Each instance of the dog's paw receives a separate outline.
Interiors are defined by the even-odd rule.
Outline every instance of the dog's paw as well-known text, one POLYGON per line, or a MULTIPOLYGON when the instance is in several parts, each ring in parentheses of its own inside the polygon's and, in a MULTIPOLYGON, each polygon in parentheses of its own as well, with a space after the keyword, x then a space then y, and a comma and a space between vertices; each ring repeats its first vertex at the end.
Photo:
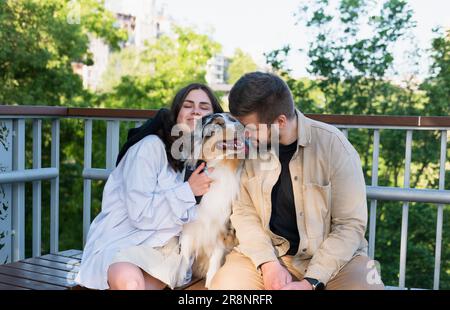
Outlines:
POLYGON ((207 289, 210 289, 211 283, 215 275, 217 270, 208 270, 207 275, 206 273, 205 286, 207 289))

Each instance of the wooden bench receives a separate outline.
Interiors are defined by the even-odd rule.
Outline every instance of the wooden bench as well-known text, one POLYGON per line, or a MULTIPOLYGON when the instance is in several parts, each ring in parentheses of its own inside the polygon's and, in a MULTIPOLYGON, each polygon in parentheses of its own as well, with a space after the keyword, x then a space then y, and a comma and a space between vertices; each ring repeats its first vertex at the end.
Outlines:
MULTIPOLYGON (((38 257, 25 259, 14 263, 0 265, 0 290, 73 290, 86 289, 73 282, 79 267, 82 255, 82 251, 78 250, 68 250, 53 254, 49 254, 38 257)), ((204 280, 200 279, 193 279, 189 284, 176 289, 185 290, 191 290, 204 289, 204 280)))

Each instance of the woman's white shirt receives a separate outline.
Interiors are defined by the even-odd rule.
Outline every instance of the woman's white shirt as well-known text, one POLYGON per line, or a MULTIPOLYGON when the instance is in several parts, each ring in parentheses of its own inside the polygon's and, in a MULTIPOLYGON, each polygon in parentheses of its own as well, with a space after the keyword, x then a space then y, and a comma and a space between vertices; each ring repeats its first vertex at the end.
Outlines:
POLYGON ((88 288, 103 289, 109 288, 107 281, 107 269, 118 250, 142 244, 149 245, 156 247, 166 244, 169 239, 180 234, 183 224, 192 221, 196 215, 196 201, 188 182, 184 182, 182 174, 174 171, 169 165, 165 151, 165 144, 155 135, 149 135, 131 147, 110 175, 104 187, 101 211, 91 224, 83 254, 81 265, 75 281, 88 288))

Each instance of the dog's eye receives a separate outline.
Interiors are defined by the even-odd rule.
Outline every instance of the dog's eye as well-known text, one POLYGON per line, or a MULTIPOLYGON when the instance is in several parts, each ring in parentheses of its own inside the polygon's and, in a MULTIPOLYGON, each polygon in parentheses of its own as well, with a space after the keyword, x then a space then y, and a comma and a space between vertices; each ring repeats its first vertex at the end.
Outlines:
POLYGON ((203 134, 203 136, 208 136, 208 137, 213 135, 215 130, 214 130, 213 126, 207 126, 204 131, 203 134))
POLYGON ((218 118, 214 120, 214 125, 217 126, 224 127, 225 125, 225 120, 222 118, 218 118))

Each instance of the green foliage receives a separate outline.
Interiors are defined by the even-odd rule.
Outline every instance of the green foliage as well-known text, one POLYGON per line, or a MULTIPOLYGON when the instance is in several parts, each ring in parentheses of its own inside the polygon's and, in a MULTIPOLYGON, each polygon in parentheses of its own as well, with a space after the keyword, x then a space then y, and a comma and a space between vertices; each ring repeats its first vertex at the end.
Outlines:
POLYGON ((34 0, 15 1, 11 0, 1 0, 0 5, 0 41, 2 45, 0 52, 0 102, 4 104, 53 105, 76 104, 76 98, 84 95, 81 80, 73 71, 72 62, 92 63, 91 54, 87 51, 89 40, 88 33, 102 38, 113 47, 117 48, 120 41, 125 40, 127 35, 113 27, 114 17, 104 9, 102 3, 94 0, 86 0, 80 1, 79 24, 69 22, 70 8, 67 1, 61 0, 38 1, 34 0))
POLYGON ((430 99, 424 108, 427 114, 436 115, 450 115, 450 30, 447 30, 446 34, 442 34, 440 30, 437 29, 438 37, 435 38, 432 43, 432 54, 433 64, 431 68, 432 76, 423 83, 421 88, 426 91, 427 97, 430 99))
MULTIPOLYGON (((90 0, 71 1, 61 0, 38 1, 34 0, 0 0, 0 90, 0 102, 8 104, 41 105, 62 105, 84 107, 158 108, 169 103, 178 88, 192 81, 204 82, 206 61, 221 48, 205 35, 197 34, 191 29, 174 27, 175 38, 163 36, 151 42, 142 50, 138 51, 130 48, 120 49, 121 43, 126 41, 126 33, 114 27, 115 17, 105 9, 102 1, 90 0), (83 89, 80 77, 74 73, 71 65, 75 62, 91 65, 93 60, 88 48, 91 37, 101 38, 115 51, 107 75, 110 79, 103 93, 92 93, 83 89), (120 63, 129 71, 115 72, 113 67, 120 63)), ((83 182, 82 176, 83 164, 84 122, 77 119, 65 119, 61 121, 60 180, 60 249, 82 248, 82 230, 83 182)), ((105 167, 106 123, 101 121, 95 121, 93 127, 93 143, 92 166, 99 168, 105 167)), ((50 227, 50 183, 45 180, 42 184, 42 253, 49 253, 50 227)), ((31 257, 32 233, 32 183, 26 183, 26 255, 31 257)), ((43 134, 42 167, 50 167, 51 120, 43 120, 43 134)), ((100 210, 104 181, 92 181, 92 220, 100 210)), ((32 168, 32 143, 26 143, 26 167, 32 168)), ((122 122, 121 127, 121 143, 123 143, 128 129, 133 126, 135 122, 122 122)), ((32 141, 31 121, 27 120, 26 141, 32 141)))
POLYGON ((250 54, 246 53, 240 49, 236 49, 229 65, 228 70, 228 84, 234 84, 240 77, 246 73, 256 71, 257 67, 250 54))
POLYGON ((220 45, 205 35, 199 34, 188 28, 174 27, 175 39, 164 34, 153 42, 149 42, 143 50, 132 48, 125 48, 113 56, 104 76, 104 82, 102 88, 110 91, 103 104, 110 107, 157 108, 168 105, 177 90, 188 83, 195 82, 205 83, 206 61, 221 49, 220 45))
MULTIPOLYGON (((339 0, 336 11, 332 11, 327 0, 304 1, 299 11, 298 17, 314 35, 306 51, 309 58, 308 72, 316 79, 294 79, 290 77, 291 69, 286 67, 285 61, 292 48, 288 45, 266 54, 266 62, 288 82, 298 107, 305 113, 421 115, 449 115, 450 110, 450 45, 449 34, 436 38, 433 42, 432 55, 433 59, 432 76, 418 88, 408 80, 400 87, 389 80, 389 73, 395 72, 393 46, 409 35, 408 31, 415 26, 413 13, 404 0, 385 0, 381 3, 369 0, 339 0), (373 13, 378 5, 378 14, 373 13)), ((410 205, 408 236, 406 287, 432 288, 433 283, 436 213, 436 206, 416 203, 410 205)), ((401 203, 389 202, 379 202, 377 212, 376 257, 381 263, 383 281, 388 285, 398 285, 401 215, 401 203)), ((440 132, 416 131, 413 137, 411 176, 411 187, 422 188, 438 188, 440 132)), ((401 187, 404 181, 405 131, 397 130, 380 130, 379 185, 401 187)), ((353 129, 349 131, 349 139, 358 151, 360 155, 367 184, 371 184, 373 141, 373 130, 353 129)), ((447 219, 450 211, 447 206, 444 212, 444 219, 441 267, 441 288, 450 288, 449 236, 444 234, 450 227, 447 219)), ((417 52, 406 55, 416 61, 417 52)), ((447 174, 447 189, 449 183, 447 174)))
MULTIPOLYGON (((74 73, 72 66, 74 62, 92 65, 92 56, 88 50, 89 38, 93 36, 101 38, 110 45, 112 49, 118 49, 121 42, 126 40, 126 33, 114 27, 115 19, 113 15, 105 10, 102 2, 91 0, 76 1, 78 7, 71 6, 71 2, 63 0, 50 0, 46 1, 28 0, 21 1, 9 0, 1 0, 0 5, 0 42, 2 42, 0 52, 0 103, 5 104, 90 106, 96 104, 96 96, 84 90, 79 76, 74 73)), ((70 247, 81 248, 82 198, 79 194, 83 189, 83 183, 80 177, 82 169, 83 151, 78 146, 83 144, 83 127, 72 121, 62 121, 61 128, 60 196, 61 207, 60 228, 61 248, 65 249, 70 247)), ((50 184, 44 181, 42 185, 42 249, 44 253, 49 252, 50 184)), ((27 256, 31 255, 32 219, 31 184, 26 185, 26 232, 27 256)), ((50 156, 51 130, 49 121, 43 121, 43 167, 50 167, 50 156)), ((27 168, 31 168, 32 149, 31 143, 27 143, 27 168)), ((32 141, 31 122, 27 121, 26 140, 32 141)))
MULTIPOLYGON (((162 36, 150 42, 141 51, 130 47, 120 49, 121 42, 126 41, 126 33, 114 27, 115 17, 104 9, 103 3, 95 0, 78 0, 79 7, 73 5, 73 1, 59 0, 0 0, 0 100, 1 104, 62 105, 91 107, 158 108, 169 104, 176 90, 187 83, 195 81, 204 82, 206 60, 220 50, 220 46, 209 38, 190 29, 174 27, 175 37, 162 36), (92 35, 101 38, 114 50, 104 77, 101 94, 83 90, 81 80, 71 69, 74 62, 92 64, 92 56, 88 50, 89 39, 92 35)), ((412 12, 404 0, 385 0, 381 2, 372 0, 340 0, 335 12, 331 11, 329 0, 308 0, 299 9, 299 21, 304 23, 314 35, 306 50, 310 60, 308 71, 315 79, 292 79, 284 61, 292 50, 289 45, 266 54, 267 61, 275 71, 285 78, 292 91, 298 107, 307 113, 419 115, 450 115, 450 34, 438 30, 430 52, 433 60, 430 77, 418 88, 410 82, 400 86, 389 81, 388 77, 393 68, 394 61, 393 46, 408 35, 408 31, 415 26, 412 12)), ((84 130, 82 120, 71 119, 61 122, 60 206, 60 249, 81 248, 82 224, 82 174, 84 130)), ((434 262, 436 205, 410 204, 406 286, 432 288, 434 262)), ((401 214, 401 203, 379 202, 377 212, 376 257, 381 263, 383 280, 389 285, 398 285, 401 214)), ((415 131, 412 156, 411 187, 438 188, 439 133, 415 131)), ((380 131, 379 184, 383 186, 403 186, 405 131, 387 130, 380 131)), ((351 129, 348 137, 360 154, 367 183, 371 182, 373 130, 351 129)), ((450 288, 450 271, 449 206, 444 208, 444 219, 441 267, 441 288, 450 288)), ((104 122, 96 121, 93 130, 93 167, 105 167, 106 126, 104 122)), ((43 253, 49 252, 50 183, 44 180, 42 193, 43 253)), ((230 81, 248 71, 254 71, 254 62, 244 53, 237 50, 229 69, 230 81)), ((31 184, 26 185, 26 238, 27 256, 31 255, 32 219, 31 184)), ((49 120, 43 120, 43 167, 50 166, 51 129, 49 120)), ((92 181, 92 218, 100 211, 104 181, 92 181)), ((123 143, 127 129, 135 124, 123 122, 121 126, 121 143, 123 143)), ((31 168, 32 148, 27 142, 27 168, 31 168)), ((31 122, 27 121, 27 141, 31 141, 31 122)), ((447 170, 445 189, 450 187, 450 174, 447 170)), ((409 57, 416 60, 413 52, 409 57)))

